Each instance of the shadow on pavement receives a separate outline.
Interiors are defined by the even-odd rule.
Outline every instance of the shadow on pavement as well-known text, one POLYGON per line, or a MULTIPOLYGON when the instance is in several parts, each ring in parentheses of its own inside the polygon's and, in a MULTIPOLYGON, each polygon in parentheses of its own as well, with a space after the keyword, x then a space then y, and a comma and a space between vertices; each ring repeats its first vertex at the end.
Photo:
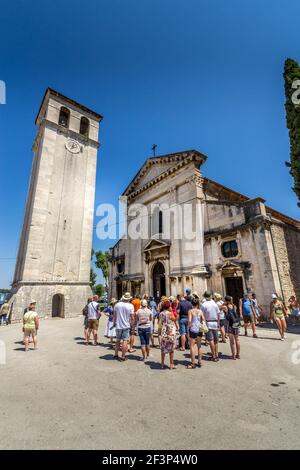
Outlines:
POLYGON ((105 354, 107 355, 99 356, 99 359, 110 360, 114 360, 114 354, 105 354))
POLYGON ((160 362, 149 361, 145 361, 145 363, 143 363, 151 368, 149 369, 158 370, 164 370, 162 369, 161 368, 160 362))
POLYGON ((176 366, 179 365, 186 366, 190 364, 190 361, 186 360, 176 360, 175 358, 174 363, 176 366))

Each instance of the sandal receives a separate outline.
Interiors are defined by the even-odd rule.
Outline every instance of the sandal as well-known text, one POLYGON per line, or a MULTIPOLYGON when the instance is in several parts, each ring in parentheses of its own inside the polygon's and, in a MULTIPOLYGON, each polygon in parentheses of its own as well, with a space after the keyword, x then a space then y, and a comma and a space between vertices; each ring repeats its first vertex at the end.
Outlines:
POLYGON ((196 365, 194 364, 189 364, 191 365, 187 365, 186 368, 187 369, 195 369, 196 367, 196 365))

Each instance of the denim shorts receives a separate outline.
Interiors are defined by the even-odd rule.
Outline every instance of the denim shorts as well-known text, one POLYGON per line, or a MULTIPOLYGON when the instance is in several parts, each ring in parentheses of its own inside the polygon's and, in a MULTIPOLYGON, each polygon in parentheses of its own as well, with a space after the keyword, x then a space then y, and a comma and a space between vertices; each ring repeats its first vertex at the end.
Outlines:
POLYGON ((182 317, 179 321, 179 325, 180 335, 188 335, 188 318, 186 317, 182 317))
POLYGON ((209 330, 206 334, 206 339, 208 342, 213 341, 216 345, 218 342, 218 330, 209 329, 209 330))
POLYGON ((142 348, 144 346, 149 346, 151 334, 151 329, 149 328, 139 328, 138 330, 138 334, 140 338, 142 348))
POLYGON ((126 328, 122 329, 116 329, 116 341, 119 342, 122 340, 127 341, 129 340, 129 328, 126 328))

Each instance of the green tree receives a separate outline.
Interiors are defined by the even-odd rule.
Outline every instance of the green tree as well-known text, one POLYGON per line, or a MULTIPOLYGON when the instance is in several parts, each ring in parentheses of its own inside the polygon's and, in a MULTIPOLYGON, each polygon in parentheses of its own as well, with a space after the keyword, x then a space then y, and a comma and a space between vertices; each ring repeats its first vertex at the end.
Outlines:
POLYGON ((102 284, 98 284, 96 285, 95 285, 94 289, 94 293, 99 296, 99 298, 103 297, 106 293, 106 289, 104 285, 102 284))
POLYGON ((109 271, 109 267, 110 255, 109 251, 96 251, 95 254, 95 263, 96 267, 102 271, 103 277, 105 281, 106 290, 108 286, 109 271))
POLYGON ((96 284, 97 275, 94 271, 92 267, 90 270, 90 286, 93 291, 94 291, 94 288, 96 284))
MULTIPOLYGON (((294 180, 294 185, 293 190, 296 194, 299 202, 300 200, 300 104, 295 104, 292 99, 292 96, 296 90, 292 85, 296 80, 300 80, 300 68, 298 63, 292 59, 288 58, 285 62, 284 71, 285 89, 286 103, 285 101, 286 117, 286 124, 289 131, 290 145, 290 162, 286 162, 286 164, 290 169, 290 173, 294 180)), ((298 204, 300 208, 300 201, 298 204)))

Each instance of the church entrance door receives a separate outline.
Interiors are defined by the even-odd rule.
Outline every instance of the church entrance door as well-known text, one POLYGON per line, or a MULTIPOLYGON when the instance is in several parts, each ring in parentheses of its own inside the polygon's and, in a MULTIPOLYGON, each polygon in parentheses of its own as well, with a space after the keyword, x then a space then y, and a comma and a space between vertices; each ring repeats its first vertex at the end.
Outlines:
POLYGON ((158 262, 154 265, 152 277, 153 281, 153 295, 156 301, 160 300, 161 296, 166 295, 166 289, 165 270, 164 265, 160 262, 158 262))
POLYGON ((57 317, 64 318, 64 296, 61 294, 55 294, 52 299, 52 317, 57 317))
POLYGON ((229 295, 233 297, 233 302, 235 306, 236 304, 236 306, 239 311, 239 300, 242 298, 243 294, 243 281, 242 277, 238 276, 234 276, 232 277, 225 277, 226 296, 227 295, 229 295))
POLYGON ((118 282, 120 283, 117 283, 117 299, 120 300, 123 294, 122 282, 118 282))

